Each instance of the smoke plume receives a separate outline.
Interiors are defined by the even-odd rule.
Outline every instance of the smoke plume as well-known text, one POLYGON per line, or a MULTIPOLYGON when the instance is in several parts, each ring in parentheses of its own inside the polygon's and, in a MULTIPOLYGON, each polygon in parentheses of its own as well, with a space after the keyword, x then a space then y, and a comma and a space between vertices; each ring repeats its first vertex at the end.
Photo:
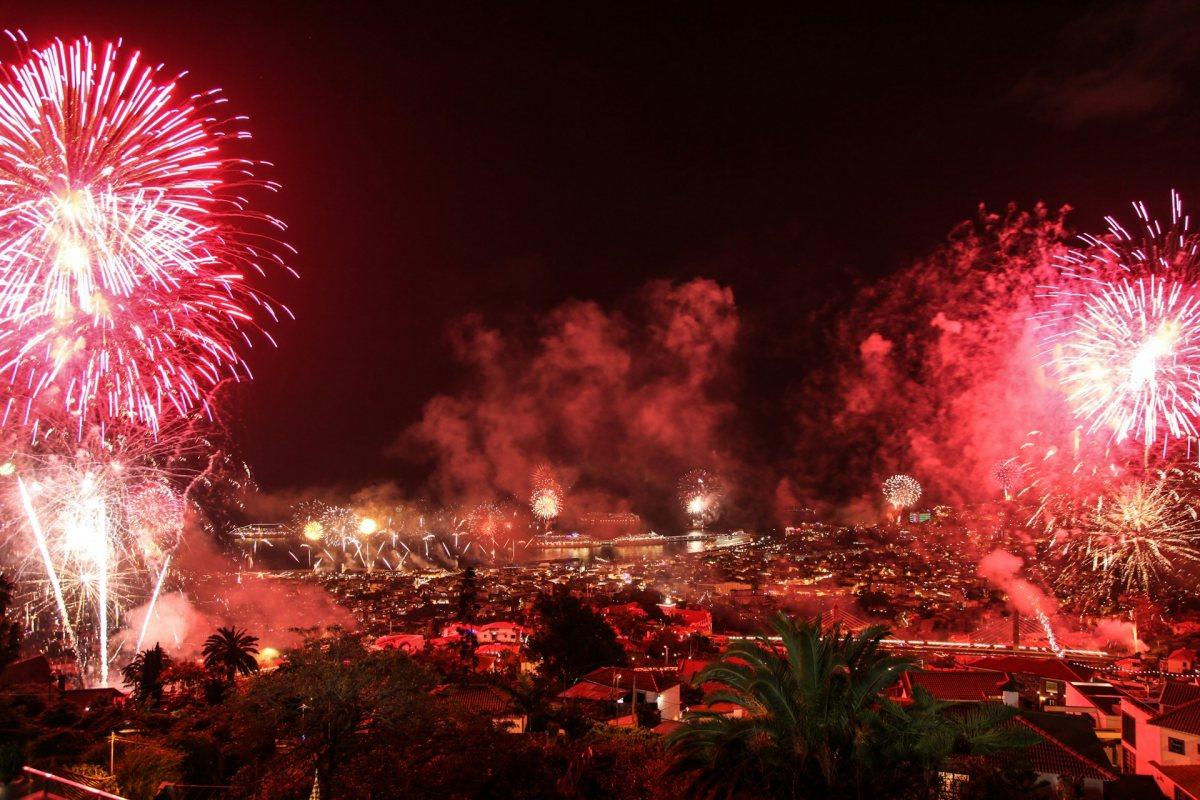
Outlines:
POLYGON ((730 358, 738 338, 739 318, 732 291, 710 280, 696 279, 683 284, 653 281, 624 306, 607 310, 594 302, 571 301, 544 316, 533 333, 491 326, 479 316, 467 316, 453 332, 457 356, 472 372, 461 392, 436 396, 427 403, 421 420, 407 431, 397 448, 403 453, 429 459, 433 491, 443 503, 470 503, 507 496, 523 499, 529 494, 529 476, 533 466, 546 461, 558 468, 568 489, 566 511, 632 509, 661 516, 676 513, 663 505, 673 494, 670 480, 697 465, 722 473, 728 483, 737 477, 727 429, 735 410, 730 358))

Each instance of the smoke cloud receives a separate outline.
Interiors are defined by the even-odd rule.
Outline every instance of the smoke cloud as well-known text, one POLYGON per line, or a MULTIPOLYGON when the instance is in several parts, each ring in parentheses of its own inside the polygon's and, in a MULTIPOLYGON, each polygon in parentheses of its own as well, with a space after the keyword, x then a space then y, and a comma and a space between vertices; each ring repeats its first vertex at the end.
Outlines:
MULTIPOLYGON (((339 604, 319 585, 279 579, 236 571, 230 561, 202 531, 192 530, 177 553, 162 593, 155 604, 142 643, 143 649, 159 644, 173 657, 187 659, 198 658, 205 639, 220 627, 236 627, 260 638, 260 647, 284 648, 301 643, 302 631, 337 626, 350 630, 356 625, 353 615, 339 604), (186 585, 186 593, 175 588, 181 582, 186 585)), ((147 602, 127 611, 122 628, 113 639, 125 657, 131 658, 151 604, 147 602)))
POLYGON ((728 429, 736 406, 730 363, 741 325, 732 290, 711 280, 697 279, 680 284, 656 280, 619 308, 605 308, 594 302, 571 301, 546 315, 533 332, 491 326, 478 315, 464 318, 454 332, 455 351, 472 372, 461 392, 436 396, 427 403, 421 420, 407 431, 396 448, 399 453, 429 460, 432 490, 442 502, 467 504, 507 496, 523 499, 529 494, 529 473, 538 463, 549 462, 559 469, 568 490, 566 512, 634 510, 663 519, 676 512, 663 504, 674 495, 670 480, 697 465, 721 473, 727 483, 736 482, 739 469, 732 453, 728 429))
POLYGON ((1039 611, 1051 617, 1057 610, 1057 602, 1036 586, 1018 575, 1024 564, 1024 560, 1003 550, 995 550, 987 555, 979 562, 978 574, 1008 595, 1010 603, 1015 610, 1026 616, 1035 616, 1039 611))
POLYGON ((981 210, 977 219, 961 224, 941 247, 888 279, 865 288, 835 326, 831 347, 842 356, 833 367, 809 377, 798 414, 797 472, 817 497, 833 499, 840 506, 882 508, 878 481, 894 472, 910 473, 922 483, 928 503, 958 504, 994 498, 997 489, 989 475, 995 462, 1014 456, 1030 430, 1057 431, 1068 418, 1061 393, 1040 369, 1034 324, 1030 321, 1037 289, 1053 276, 1052 257, 1064 249, 1066 207, 1056 213, 1040 205, 1029 213, 1010 208, 1002 215, 981 210))

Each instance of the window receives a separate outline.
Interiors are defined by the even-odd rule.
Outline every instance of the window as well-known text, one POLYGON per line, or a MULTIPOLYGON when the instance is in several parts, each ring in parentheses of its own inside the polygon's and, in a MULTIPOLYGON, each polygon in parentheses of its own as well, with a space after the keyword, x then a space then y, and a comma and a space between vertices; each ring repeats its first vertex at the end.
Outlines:
POLYGON ((1185 744, 1183 740, 1172 737, 1168 737, 1167 743, 1169 752, 1182 755, 1185 754, 1185 744))
POLYGON ((1136 748, 1136 723, 1132 716, 1127 713, 1122 713, 1122 733, 1121 737, 1124 742, 1136 748))

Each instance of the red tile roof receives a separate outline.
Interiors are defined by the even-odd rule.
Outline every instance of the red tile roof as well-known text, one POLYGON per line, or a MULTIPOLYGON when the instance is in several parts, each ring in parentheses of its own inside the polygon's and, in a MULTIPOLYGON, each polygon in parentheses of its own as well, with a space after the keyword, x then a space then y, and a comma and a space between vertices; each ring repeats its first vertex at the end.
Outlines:
POLYGON ((1092 670, 1082 667, 1076 667, 1059 658, 1047 658, 1008 655, 1004 656, 984 656, 970 663, 970 667, 1012 673, 1025 673, 1052 680, 1069 681, 1087 681, 1092 674, 1092 670))
POLYGON ((1200 698, 1200 685, 1175 681, 1166 681, 1163 686, 1159 699, 1160 708, 1165 711, 1200 698))
POLYGON ((946 701, 975 702, 990 698, 998 698, 1001 693, 1000 687, 1008 680, 1008 676, 1002 672, 967 670, 932 671, 915 670, 903 673, 901 681, 906 693, 911 696, 914 686, 920 686, 930 693, 936 699, 946 701))
POLYGON ((1151 760, 1150 764, 1180 788, 1193 797, 1200 797, 1200 765, 1165 765, 1151 760))
POLYGON ((686 658, 679 661, 678 668, 678 673, 680 680, 687 683, 691 683, 693 678, 709 665, 716 662, 714 660, 694 659, 686 658))
POLYGON ((1150 724, 1169 729, 1200 736, 1200 698, 1179 706, 1149 719, 1150 724))
POLYGON ((434 688, 433 693, 437 696, 455 703, 469 710, 483 713, 498 714, 506 712, 510 709, 509 695, 500 688, 488 685, 467 686, 445 685, 434 688))
POLYGON ((557 696, 563 699, 580 700, 598 702, 613 702, 625 696, 626 691, 620 688, 585 682, 575 684, 562 692, 557 696))
POLYGON ((7 686, 34 683, 48 683, 52 678, 52 670, 49 662, 45 655, 40 655, 12 663, 0 673, 0 686, 7 686))
POLYGON ((1041 737, 1041 741, 1028 749, 1031 769, 1037 773, 1053 774, 1080 779, 1094 779, 1104 781, 1112 781, 1118 779, 1118 773, 1107 765, 1103 765, 1087 757, 1024 716, 1018 716, 1013 719, 1012 723, 1023 725, 1041 737))

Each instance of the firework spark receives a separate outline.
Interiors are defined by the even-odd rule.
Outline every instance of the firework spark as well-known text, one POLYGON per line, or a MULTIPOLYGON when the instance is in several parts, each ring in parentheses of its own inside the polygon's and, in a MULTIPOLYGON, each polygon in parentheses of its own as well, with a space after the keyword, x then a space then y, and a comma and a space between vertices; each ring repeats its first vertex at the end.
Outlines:
POLYGON ((222 123, 212 112, 223 99, 215 91, 187 97, 174 79, 111 43, 98 48, 85 38, 69 43, 57 42, 6 68, 0 88, 0 359, 7 396, 4 423, 37 424, 44 416, 64 412, 76 417, 81 431, 87 424, 129 419, 157 430, 165 417, 207 407, 208 393, 223 380, 251 377, 240 351, 261 328, 258 320, 287 312, 247 285, 247 275, 282 263, 281 247, 265 232, 283 227, 275 220, 250 210, 242 196, 248 186, 275 187, 249 177, 254 163, 224 154, 225 142, 249 137, 237 119, 222 123))

